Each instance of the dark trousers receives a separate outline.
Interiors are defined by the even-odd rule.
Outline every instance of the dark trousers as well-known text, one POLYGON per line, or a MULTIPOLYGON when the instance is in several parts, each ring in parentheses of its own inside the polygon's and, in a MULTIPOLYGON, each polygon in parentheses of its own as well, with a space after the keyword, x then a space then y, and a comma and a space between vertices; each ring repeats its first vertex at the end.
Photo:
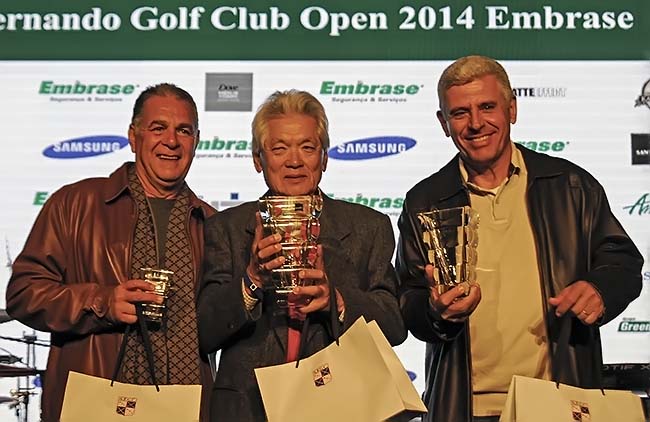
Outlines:
POLYGON ((473 418, 473 422, 498 422, 499 420, 499 416, 474 416, 473 418))

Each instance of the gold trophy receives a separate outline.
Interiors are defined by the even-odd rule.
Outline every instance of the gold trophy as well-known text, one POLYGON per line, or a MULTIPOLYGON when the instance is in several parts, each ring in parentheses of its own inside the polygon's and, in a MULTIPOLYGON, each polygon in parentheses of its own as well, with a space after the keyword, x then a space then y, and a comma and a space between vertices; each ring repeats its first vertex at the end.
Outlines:
POLYGON ((466 295, 469 291, 469 286, 476 282, 476 273, 479 217, 477 213, 468 206, 440 209, 418 213, 417 215, 422 231, 422 239, 426 249, 428 263, 435 266, 433 288, 441 294, 458 285, 464 284, 466 295))
POLYGON ((172 287, 172 281, 173 271, 150 268, 140 268, 141 275, 141 279, 150 283, 155 287, 153 293, 163 297, 163 301, 162 304, 152 303, 142 303, 142 313, 146 320, 157 323, 161 323, 166 311, 166 302, 172 287))
POLYGON ((302 285, 298 274, 300 270, 315 268, 317 253, 317 241, 320 231, 319 219, 322 209, 322 197, 318 195, 305 195, 301 196, 269 196, 260 198, 258 204, 266 237, 272 234, 279 234, 283 237, 280 243, 282 248, 280 253, 285 257, 285 263, 279 268, 272 270, 271 275, 275 292, 279 294, 288 294, 297 286, 302 285))

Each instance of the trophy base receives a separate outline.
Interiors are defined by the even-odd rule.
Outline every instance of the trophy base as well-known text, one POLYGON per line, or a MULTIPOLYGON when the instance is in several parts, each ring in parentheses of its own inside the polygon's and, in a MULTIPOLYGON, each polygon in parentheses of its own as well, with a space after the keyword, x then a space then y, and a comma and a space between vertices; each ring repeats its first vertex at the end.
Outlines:
POLYGON ((272 271, 273 288, 276 294, 279 295, 286 296, 293 292, 293 289, 300 286, 302 282, 298 275, 301 270, 307 269, 303 267, 298 267, 296 268, 277 268, 272 271))
POLYGON ((275 302, 279 308, 284 309, 289 307, 289 294, 291 294, 294 286, 285 286, 281 287, 276 287, 274 290, 275 302))
POLYGON ((160 324, 163 320, 165 307, 161 305, 153 304, 149 303, 147 304, 143 304, 142 309, 142 314, 146 321, 160 324))
POLYGON ((275 291, 276 295, 280 295, 287 296, 291 293, 292 293, 294 288, 298 286, 285 286, 283 287, 279 287, 275 288, 275 291))

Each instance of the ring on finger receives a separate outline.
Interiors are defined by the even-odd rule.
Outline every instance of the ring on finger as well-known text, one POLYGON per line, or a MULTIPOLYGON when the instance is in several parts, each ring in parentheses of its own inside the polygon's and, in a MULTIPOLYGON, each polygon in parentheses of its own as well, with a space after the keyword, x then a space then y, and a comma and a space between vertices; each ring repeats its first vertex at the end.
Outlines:
POLYGON ((587 311, 584 308, 581 312, 581 314, 585 315, 585 317, 588 317, 591 313, 587 311))

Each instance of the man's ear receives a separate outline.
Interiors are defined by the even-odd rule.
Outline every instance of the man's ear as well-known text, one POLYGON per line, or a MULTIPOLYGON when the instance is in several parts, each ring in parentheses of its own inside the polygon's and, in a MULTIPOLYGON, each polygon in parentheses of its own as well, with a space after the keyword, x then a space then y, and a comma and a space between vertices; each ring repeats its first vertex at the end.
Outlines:
POLYGON ((195 153, 198 147, 198 145, 200 141, 200 130, 197 130, 195 137, 193 152, 194 153, 195 153))
POLYGON ((322 171, 323 172, 325 172, 327 167, 328 159, 328 155, 327 151, 323 151, 322 164, 321 163, 322 171))
POLYGON ((510 100, 509 110, 510 116, 510 122, 511 124, 515 124, 517 119, 517 106, 516 97, 512 96, 514 97, 510 100))
POLYGON ((448 126, 448 124, 445 118, 444 114, 442 110, 438 110, 436 114, 437 117, 441 125, 444 132, 447 137, 450 137, 450 132, 448 126))
POLYGON ((261 150, 254 154, 253 153, 253 158, 255 170, 260 174, 263 170, 262 155, 262 151, 261 150))
POLYGON ((129 144, 132 152, 135 153, 136 151, 136 135, 135 133, 136 129, 133 123, 132 122, 129 126, 128 133, 129 144))

